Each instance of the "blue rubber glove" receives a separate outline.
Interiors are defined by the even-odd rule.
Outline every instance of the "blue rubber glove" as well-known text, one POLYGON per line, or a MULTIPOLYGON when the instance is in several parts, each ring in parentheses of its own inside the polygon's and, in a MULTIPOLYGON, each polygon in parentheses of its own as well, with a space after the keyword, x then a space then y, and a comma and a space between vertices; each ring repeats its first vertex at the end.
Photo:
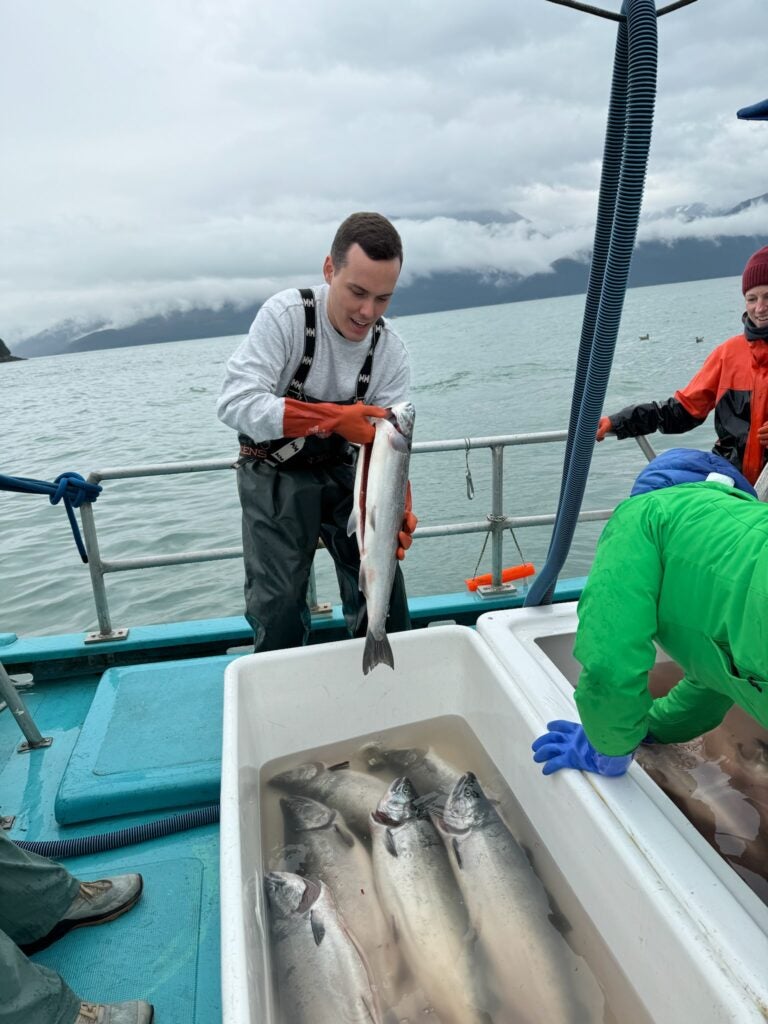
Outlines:
POLYGON ((551 774, 563 768, 572 768, 595 773, 606 776, 619 776, 625 774, 633 760, 634 752, 627 755, 617 756, 604 755, 595 750, 587 738, 583 728, 579 723, 561 720, 557 720, 547 723, 548 732, 537 738, 532 745, 534 753, 533 760, 538 763, 544 762, 543 775, 551 774))

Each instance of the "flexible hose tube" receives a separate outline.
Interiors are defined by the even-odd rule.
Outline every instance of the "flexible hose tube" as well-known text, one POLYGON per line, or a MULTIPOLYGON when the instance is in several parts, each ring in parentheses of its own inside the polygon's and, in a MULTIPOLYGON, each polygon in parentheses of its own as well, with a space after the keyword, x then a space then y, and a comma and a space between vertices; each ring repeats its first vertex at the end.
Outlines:
POLYGON ((558 576, 570 548, 584 494, 594 446, 597 426, 602 410, 620 322, 641 207, 650 146, 656 90, 657 52, 657 18, 654 0, 625 0, 622 10, 626 20, 619 25, 594 247, 574 390, 559 503, 546 563, 529 591, 524 606, 550 604, 558 576))
POLYGON ((26 841, 14 840, 15 844, 21 849, 54 859, 59 859, 95 853, 99 853, 161 837, 219 821, 220 813, 220 804, 215 804, 204 808, 185 812, 174 816, 111 832, 63 840, 39 841, 26 841))

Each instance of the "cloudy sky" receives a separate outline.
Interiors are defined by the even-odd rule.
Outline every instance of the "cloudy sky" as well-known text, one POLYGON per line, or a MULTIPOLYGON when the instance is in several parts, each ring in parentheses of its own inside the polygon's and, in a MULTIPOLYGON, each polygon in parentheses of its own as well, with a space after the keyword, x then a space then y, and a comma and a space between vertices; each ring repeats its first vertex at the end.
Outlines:
MULTIPOLYGON (((354 209, 377 209, 395 218, 405 240, 407 273, 494 268, 528 275, 591 244, 617 24, 542 0, 365 0, 66 0, 7 1, 3 9, 0 69, 3 158, 0 167, 0 334, 9 344, 70 317, 87 326, 98 318, 116 326, 165 310, 255 300, 298 279, 316 278, 336 224, 354 209), (449 216, 478 210, 515 211, 530 222, 491 226, 449 216)), ((768 191, 768 124, 737 121, 734 111, 768 96, 763 35, 766 0, 701 0, 660 19, 659 89, 644 212, 657 215, 678 204, 703 203, 719 210, 768 191)), ((768 234, 768 214, 688 223, 669 215, 647 221, 641 237, 671 238, 688 233, 768 234)), ((618 12, 621 0, 594 0, 597 6, 618 12)))

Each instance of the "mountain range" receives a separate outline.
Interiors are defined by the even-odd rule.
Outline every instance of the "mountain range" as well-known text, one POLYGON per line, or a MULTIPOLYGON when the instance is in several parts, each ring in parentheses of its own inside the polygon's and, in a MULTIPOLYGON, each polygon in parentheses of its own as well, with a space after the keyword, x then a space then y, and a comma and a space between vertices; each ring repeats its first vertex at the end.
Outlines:
MULTIPOLYGON (((590 260, 587 253, 555 261, 549 272, 522 276, 492 270, 444 272, 417 278, 399 287, 387 312, 390 317, 586 293, 590 260)), ((14 353, 25 356, 49 355, 246 333, 262 302, 255 302, 241 306, 226 304, 217 309, 199 308, 141 319, 126 327, 110 328, 106 318, 91 324, 89 330, 68 320, 14 344, 14 353)), ((635 247, 628 286, 632 287, 735 276, 751 254, 767 240, 759 235, 720 236, 709 238, 686 238, 671 242, 641 242, 635 247)), ((715 210, 698 203, 675 208, 645 220, 671 216, 685 223, 729 216, 768 202, 768 193, 745 201, 728 210, 715 210)), ((486 224, 524 220, 517 214, 482 211, 471 213, 451 213, 444 216, 486 224)))

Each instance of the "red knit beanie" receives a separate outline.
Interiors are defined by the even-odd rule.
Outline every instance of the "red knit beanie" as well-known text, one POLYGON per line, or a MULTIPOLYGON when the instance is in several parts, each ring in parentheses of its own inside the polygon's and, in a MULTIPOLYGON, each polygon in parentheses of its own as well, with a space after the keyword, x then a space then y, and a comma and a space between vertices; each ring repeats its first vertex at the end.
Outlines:
POLYGON ((762 248, 752 255, 748 261, 744 269, 742 279, 742 291, 744 295, 750 289, 762 285, 768 285, 768 246, 762 248))

